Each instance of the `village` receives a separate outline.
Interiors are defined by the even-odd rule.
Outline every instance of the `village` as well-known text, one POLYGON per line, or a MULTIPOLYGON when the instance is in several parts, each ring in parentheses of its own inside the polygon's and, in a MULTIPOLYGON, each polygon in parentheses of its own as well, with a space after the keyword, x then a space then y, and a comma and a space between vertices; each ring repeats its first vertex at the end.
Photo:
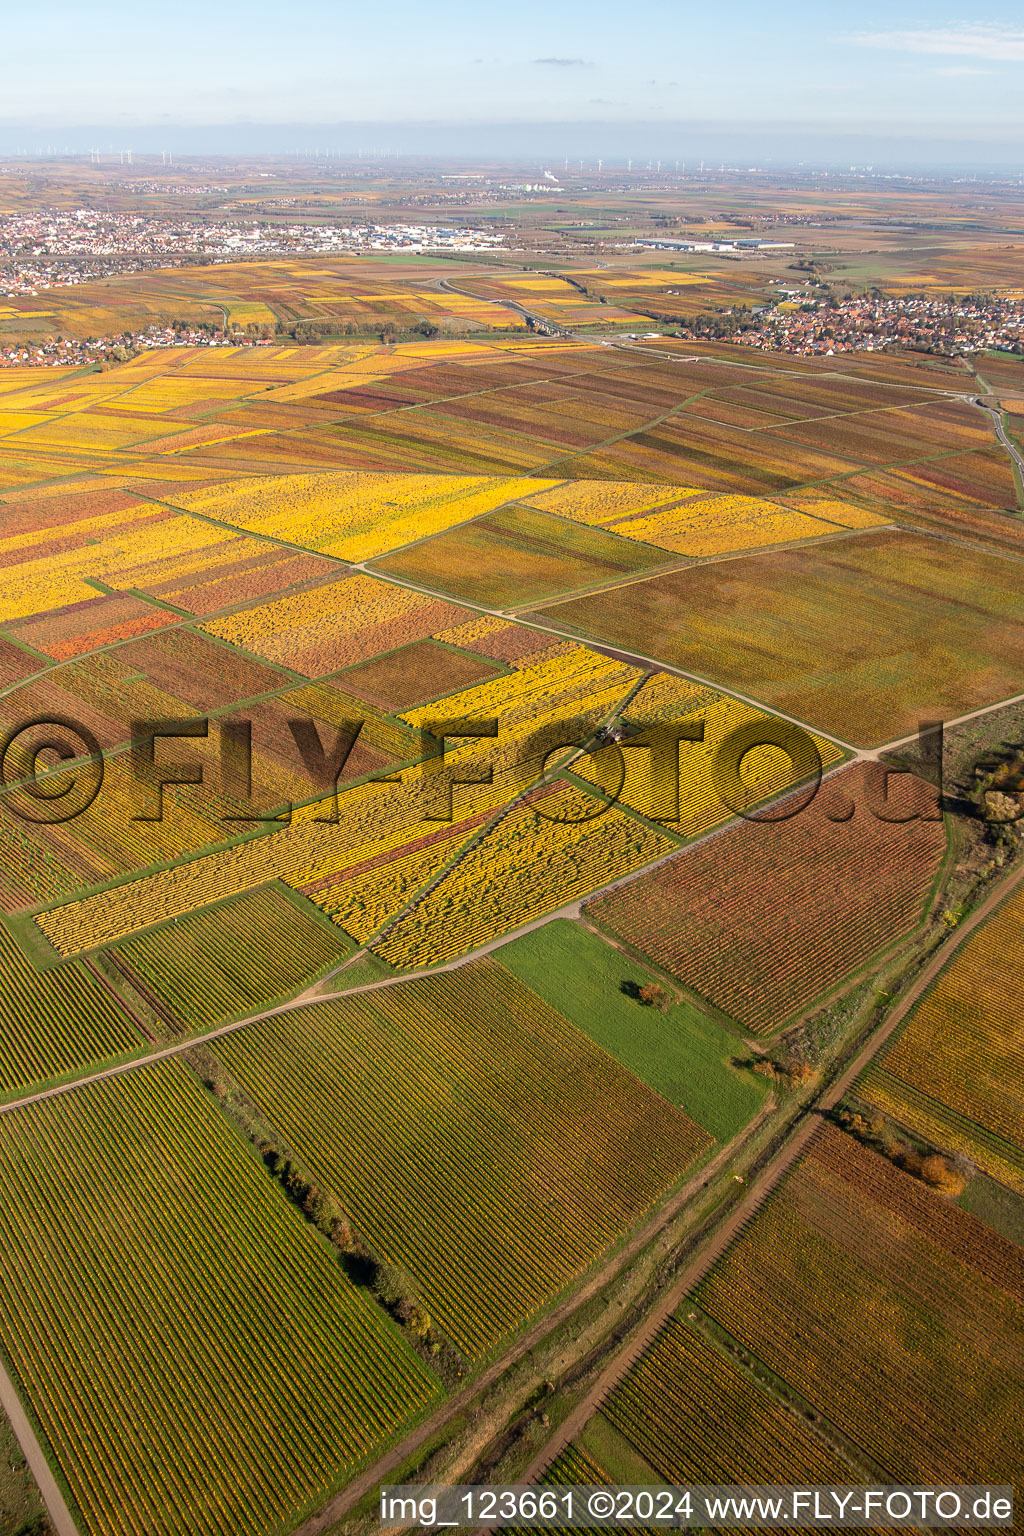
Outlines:
POLYGON ((1024 353, 1024 301, 1004 295, 912 295, 889 297, 871 293, 838 300, 810 284, 806 287, 782 290, 778 304, 761 309, 740 307, 719 313, 699 315, 679 326, 678 335, 692 340, 723 336, 756 349, 807 355, 908 348, 952 356, 994 350, 1024 353))

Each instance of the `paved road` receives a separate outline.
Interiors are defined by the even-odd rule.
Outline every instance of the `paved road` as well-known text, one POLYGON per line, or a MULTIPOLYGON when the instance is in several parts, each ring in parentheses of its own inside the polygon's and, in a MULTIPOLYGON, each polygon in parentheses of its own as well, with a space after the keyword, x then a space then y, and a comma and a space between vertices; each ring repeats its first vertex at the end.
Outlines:
POLYGON ((1006 434, 1002 418, 1002 413, 999 407, 991 403, 983 396, 975 396, 972 402, 992 416, 997 437, 1012 459, 1021 475, 1024 484, 1024 460, 1018 447, 1006 434))

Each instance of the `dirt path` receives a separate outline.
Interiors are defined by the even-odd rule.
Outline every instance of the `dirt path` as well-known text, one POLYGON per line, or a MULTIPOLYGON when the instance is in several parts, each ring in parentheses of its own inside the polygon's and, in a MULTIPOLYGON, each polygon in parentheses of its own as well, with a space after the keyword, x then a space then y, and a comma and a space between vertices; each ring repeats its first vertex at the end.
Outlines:
POLYGON ((406 1437, 348 1484, 317 1513, 294 1531, 292 1536, 319 1536, 350 1510, 502 1376, 510 1367, 540 1344, 582 1306, 615 1279, 649 1245, 695 1195, 705 1188, 775 1109, 771 1095, 754 1118, 658 1210, 655 1216, 629 1238, 622 1248, 609 1256, 582 1286, 549 1311, 514 1342, 513 1346, 476 1378, 450 1398, 406 1437))
POLYGON ((750 1187, 749 1192, 717 1231, 706 1247, 687 1266, 650 1312, 639 1330, 613 1357, 591 1388, 517 1480, 529 1484, 535 1483, 552 1462, 582 1431, 596 1410, 655 1337, 664 1323, 709 1270, 748 1221, 806 1146, 817 1127, 817 1119, 808 1113, 785 1145, 750 1187))
POLYGON ((0 1364, 0 1402, 9 1419, 15 1436, 36 1482, 48 1517, 57 1536, 79 1536, 79 1532, 40 1445, 34 1430, 25 1412, 13 1382, 5 1369, 0 1364))
POLYGON ((992 913, 1024 882, 1024 866, 991 893, 945 944, 941 945, 888 1018, 871 1036, 840 1075, 802 1116, 788 1140, 751 1185, 745 1197, 650 1313, 639 1331, 615 1354, 592 1387, 522 1474, 520 1481, 534 1484, 560 1453, 581 1433, 588 1421, 689 1293, 697 1286, 805 1150, 820 1122, 820 1114, 834 1108, 889 1039, 950 959, 992 913))
POLYGON ((819 1108, 824 1111, 832 1109, 849 1089, 868 1063, 891 1036, 951 958, 986 920, 1024 883, 1024 865, 995 887, 967 919, 956 929, 947 943, 940 946, 887 1019, 869 1039, 849 1066, 820 1100, 819 1108))

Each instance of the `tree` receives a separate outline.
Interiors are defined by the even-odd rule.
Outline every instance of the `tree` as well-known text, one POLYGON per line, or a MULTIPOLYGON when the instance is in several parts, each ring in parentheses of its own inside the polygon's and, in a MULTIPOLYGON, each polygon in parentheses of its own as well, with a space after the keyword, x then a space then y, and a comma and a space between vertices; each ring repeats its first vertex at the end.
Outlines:
POLYGON ((961 1193, 967 1181, 965 1176, 958 1171, 944 1155, 934 1153, 922 1158, 920 1168, 920 1176, 922 1180, 943 1194, 954 1195, 961 1193))
POLYGON ((381 329, 380 338, 383 345, 392 345, 397 341, 398 335, 398 330, 393 321, 386 321, 381 329))
POLYGON ((640 987, 638 994, 639 1000, 646 1006, 656 1006, 664 1009, 668 1001, 666 990, 656 983, 649 982, 640 987))
POLYGON ((371 1287, 372 1293, 378 1302, 390 1310, 394 1310, 404 1303, 412 1303, 412 1288, 407 1276, 396 1266, 385 1263, 379 1263, 371 1287))

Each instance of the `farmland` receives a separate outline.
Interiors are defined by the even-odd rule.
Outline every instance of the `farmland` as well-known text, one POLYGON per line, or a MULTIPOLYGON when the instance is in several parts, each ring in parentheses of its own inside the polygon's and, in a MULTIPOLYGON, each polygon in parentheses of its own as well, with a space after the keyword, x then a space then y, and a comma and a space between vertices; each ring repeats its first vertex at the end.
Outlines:
POLYGON ((889 816, 912 816, 909 820, 882 819, 870 804, 871 787, 862 769, 850 768, 826 781, 810 806, 784 819, 748 819, 588 905, 589 918, 649 956, 693 991, 754 1031, 767 1034, 833 988, 922 920, 925 901, 943 859, 946 838, 924 785, 891 780, 889 816), (815 931, 815 945, 805 943, 809 927, 815 931))
POLYGON ((602 811, 602 802, 568 787, 555 789, 513 809, 477 843, 374 944, 375 952, 391 964, 405 969, 439 962, 474 948, 578 899, 599 885, 622 876, 672 849, 669 839, 617 810, 602 811))
POLYGON ((158 928, 117 947, 116 956, 165 1003, 183 1030, 211 1025, 234 1015, 254 1012, 297 989, 348 951, 342 935, 306 915, 294 902, 273 888, 268 888, 190 916, 169 927, 158 928))
POLYGON ((617 532, 634 539, 644 539, 664 549, 695 557, 705 557, 817 538, 850 526, 868 526, 883 520, 871 514, 835 505, 836 518, 831 522, 750 496, 704 496, 670 510, 659 510, 609 525, 617 532))
POLYGON ((546 615, 605 643, 621 645, 735 687, 850 742, 867 745, 911 734, 921 718, 949 718, 1018 692, 1024 652, 1018 560, 963 546, 952 565, 944 542, 914 533, 870 530, 843 540, 651 577, 620 591, 571 600, 546 610, 546 615))
POLYGON ((4 996, 4 1023, 0 1043, 0 1092, 7 1093, 140 1048, 144 1038, 99 978, 78 961, 40 974, 25 956, 13 935, 0 925, 0 975, 4 996))
MULTIPOLYGON (((621 705, 641 676, 635 669, 568 642, 523 658, 515 670, 449 696, 441 720, 501 714, 499 740, 455 744, 444 760, 430 753, 429 729, 439 716, 434 705, 406 710, 404 729, 426 730, 429 741, 409 748, 408 757, 425 761, 404 772, 342 787, 324 803, 324 786, 311 796, 285 825, 265 821, 243 837, 113 887, 38 914, 38 926, 62 953, 74 953, 116 940, 280 876, 365 939, 450 860, 464 837, 477 832, 486 818, 508 811, 464 870, 461 863, 416 914, 409 914, 388 942, 405 953, 406 938, 449 893, 452 881, 478 877, 481 867, 506 883, 501 916, 493 915, 488 938, 558 905, 560 872, 574 868, 572 891, 583 895, 602 881, 604 855, 623 873, 672 845, 658 832, 614 810, 604 815, 604 802, 564 784, 548 789, 556 819, 534 813, 517 799, 544 769, 545 749, 537 733, 555 731, 555 741, 576 742, 582 725, 593 731, 621 705), (532 864, 528 844, 533 826, 547 827, 548 867, 532 864), (452 768, 467 787, 453 790, 454 825, 442 827, 452 768), (587 823, 599 817, 596 840, 587 823), (381 919, 367 929, 367 911, 381 919), (571 817, 560 821, 563 800, 571 817)), ((486 913, 465 910, 461 927, 446 940, 461 950, 476 942, 476 923, 486 921, 486 913)), ((177 817, 140 825, 157 834, 180 836, 177 817)), ((304 688, 287 696, 330 715, 304 688)), ((370 737, 386 723, 370 719, 370 737)), ((430 946, 431 955, 444 938, 439 932, 430 946)))
MULTIPOLYGON (((67 335, 85 337, 178 320, 223 324, 226 311, 240 326, 328 322, 328 330, 374 331, 388 320, 405 329, 425 320, 446 325, 452 332, 523 328, 521 316, 468 296, 426 287, 422 266, 415 262, 382 264, 376 269, 359 258, 322 256, 312 266, 307 261, 268 261, 255 265, 240 263, 101 279, 49 295, 43 314, 48 324, 67 335)), ((24 314, 31 318, 34 305, 21 303, 11 305, 6 330, 24 314)))
POLYGON ((474 601, 496 606, 521 605, 537 599, 656 568, 666 563, 666 556, 651 546, 551 517, 526 507, 513 507, 381 560, 376 566, 382 573, 447 592, 474 601))
POLYGON ((346 689, 382 709, 401 710, 453 693, 493 675, 496 668, 486 660, 450 646, 440 646, 432 640, 411 643, 348 669, 344 672, 342 680, 346 689))
POLYGON ((846 1482, 848 1470, 838 1456, 793 1414, 785 1411, 676 1315, 611 1397, 602 1412, 667 1483, 696 1485, 846 1482))
POLYGON ((730 1063, 738 1047, 738 1038, 683 1000, 664 1010, 642 1004, 639 989, 651 981, 651 973, 580 924, 559 919, 502 947, 497 953, 501 965, 549 1003, 644 1082, 682 1109, 719 1140, 726 1141, 751 1118, 765 1098, 764 1080, 735 1070, 730 1063))
POLYGON ((1019 1403, 1024 1313, 1024 1265, 1018 1248, 842 1133, 823 1126, 806 1157, 696 1293, 705 1310, 842 1432, 885 1480, 1001 1480, 1019 1465, 1022 1451, 1019 1403), (829 1362, 856 1358, 857 1370, 837 1372, 829 1362))
POLYGON ((9 498, 39 483, 77 476, 110 488, 129 483, 143 495, 217 519, 223 542, 226 522, 289 542, 355 559, 381 553, 519 497, 580 521, 601 520, 600 507, 632 513, 698 492, 776 498, 812 485, 885 519, 893 510, 930 525, 983 528, 990 536, 1019 543, 1021 535, 998 514, 1017 505, 1010 464, 982 414, 961 399, 966 377, 947 366, 858 359, 786 360, 786 368, 744 347, 691 347, 683 357, 524 337, 401 343, 336 343, 311 347, 181 348, 142 355, 105 373, 11 370, 0 391, 3 480, 9 498), (573 480, 585 486, 565 494, 556 487, 573 480))
POLYGON ((430 1314, 464 1353, 478 1356, 557 1293, 680 1174, 710 1140, 691 1120, 637 1082, 558 1014, 497 966, 485 961, 445 975, 267 1020, 219 1043, 216 1054, 326 1186, 335 1191, 379 1255, 407 1269, 430 1314))
POLYGON ((785 790, 842 759, 842 750, 821 736, 796 737, 761 710, 710 688, 659 671, 649 675, 620 715, 625 727, 634 732, 626 748, 597 748, 574 767, 578 776, 604 790, 620 803, 688 838, 696 837, 785 790), (727 782, 721 763, 741 735, 751 743, 736 765, 736 782, 727 782), (671 734, 678 730, 688 735, 675 744, 671 734), (669 732, 659 743, 659 731, 669 732))
POLYGON ((279 598, 256 609, 206 623, 206 632, 270 661, 279 663, 308 677, 319 677, 431 634, 436 630, 454 624, 463 615, 459 609, 358 573, 299 595, 279 598))
POLYGON ((341 474, 314 476, 286 476, 260 481, 235 481, 225 490, 184 493, 179 498, 181 506, 238 526, 347 560, 363 560, 484 513, 538 487, 536 481, 511 478, 470 476, 341 474))
POLYGON ((1017 954, 1023 901, 1018 894, 984 925, 933 986, 887 1052, 869 1072, 858 1091, 870 1103, 925 1137, 968 1153, 977 1165, 1024 1194, 1024 1104, 1019 1066, 1022 1048, 1015 988, 1019 967, 1017 954))
MULTIPOLYGON (((1021 896, 973 931, 959 926, 1019 856, 1014 835, 873 757, 932 719, 988 710, 1024 689, 1021 486, 980 395, 1024 421, 1024 366, 1008 354, 870 350, 879 294, 864 296, 863 350, 844 351, 856 306, 839 284, 944 290, 972 257, 1003 293, 1013 273, 1019 191, 846 183, 774 190, 691 176, 684 205, 642 171, 642 197, 607 180, 514 194, 498 177, 380 163, 317 171, 297 160, 239 167, 229 190, 198 166, 195 189, 129 191, 121 167, 5 168, 0 216, 78 184, 116 211, 153 198, 217 240, 243 214, 268 242, 380 217, 491 231, 478 255, 313 255, 57 271, 38 253, 39 292, 3 296, 0 353, 36 336, 43 366, 0 370, 0 906, 0 1352, 83 1536, 274 1536, 361 1527, 384 1468, 455 1481, 509 1479, 565 1429, 561 1453, 539 1480, 1006 1481, 1021 1461, 1024 1137, 1016 983, 1021 896), (930 1151, 976 1167, 959 1206, 911 1174, 930 1151), (836 325, 836 350, 785 352, 750 345, 774 316, 791 337, 836 325), (823 1119, 831 1092, 887 1119, 865 1144, 823 1119), (103 782, 86 810, 48 819, 87 777, 93 738, 103 782), (636 242, 696 233, 730 252, 653 250, 636 242), (44 721, 77 731, 69 758, 44 721), (916 985, 897 1033, 888 1011, 916 985)), ((981 748, 1016 738, 1016 714, 959 721, 981 748)))
POLYGON ((261 1172, 185 1068, 173 1061, 2 1118, 0 1305, 6 1356, 51 1448, 87 1533, 166 1531, 261 1536, 297 1507, 326 1492, 342 1473, 433 1395, 432 1378, 393 1329, 352 1286, 261 1172))

